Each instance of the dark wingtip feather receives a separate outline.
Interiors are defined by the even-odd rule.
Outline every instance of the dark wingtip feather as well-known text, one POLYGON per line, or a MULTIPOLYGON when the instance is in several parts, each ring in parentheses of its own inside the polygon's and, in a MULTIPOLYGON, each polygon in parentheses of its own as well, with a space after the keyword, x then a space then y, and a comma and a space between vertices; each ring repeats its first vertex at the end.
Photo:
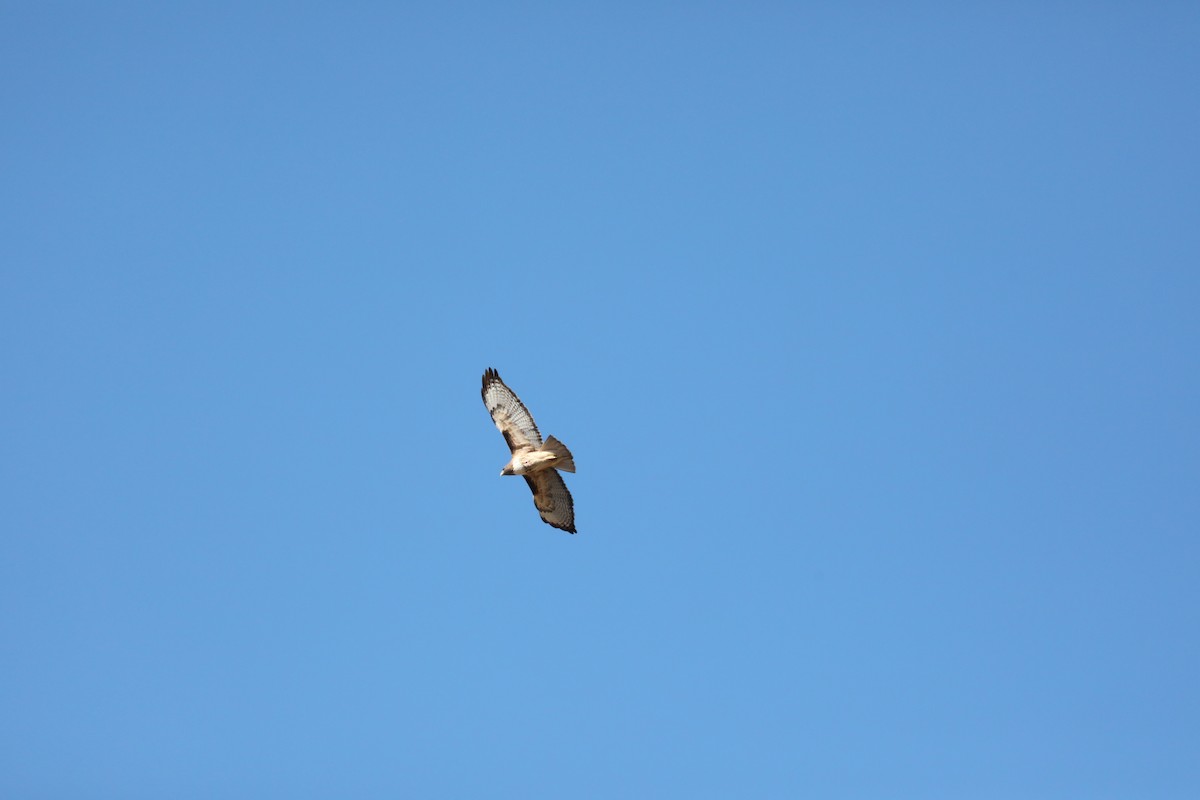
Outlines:
POLYGON ((488 367, 483 374, 482 381, 481 396, 485 394, 488 387, 493 381, 500 381, 498 372, 494 368, 488 367))

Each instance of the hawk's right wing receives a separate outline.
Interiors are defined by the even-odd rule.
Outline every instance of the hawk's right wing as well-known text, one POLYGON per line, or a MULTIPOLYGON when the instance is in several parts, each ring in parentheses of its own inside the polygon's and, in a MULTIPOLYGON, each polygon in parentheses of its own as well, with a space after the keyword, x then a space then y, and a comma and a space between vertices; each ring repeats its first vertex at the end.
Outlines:
POLYGON ((562 477, 556 469, 552 468, 524 476, 533 493, 535 505, 538 509, 542 520, 552 526, 573 534, 576 533, 574 522, 573 501, 562 477))

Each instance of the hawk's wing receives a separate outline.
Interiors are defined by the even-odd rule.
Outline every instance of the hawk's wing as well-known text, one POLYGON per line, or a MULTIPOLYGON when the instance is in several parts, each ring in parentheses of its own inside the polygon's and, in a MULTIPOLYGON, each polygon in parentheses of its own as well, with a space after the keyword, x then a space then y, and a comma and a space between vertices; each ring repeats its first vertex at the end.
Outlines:
POLYGON ((512 452, 534 449, 542 446, 542 439, 531 415, 513 391, 504 384, 496 370, 488 368, 483 375, 481 394, 486 407, 497 427, 502 433, 512 452))
POLYGON ((538 509, 542 520, 552 526, 573 534, 577 532, 574 523, 573 501, 562 477, 556 469, 552 468, 524 476, 533 493, 535 505, 538 509))

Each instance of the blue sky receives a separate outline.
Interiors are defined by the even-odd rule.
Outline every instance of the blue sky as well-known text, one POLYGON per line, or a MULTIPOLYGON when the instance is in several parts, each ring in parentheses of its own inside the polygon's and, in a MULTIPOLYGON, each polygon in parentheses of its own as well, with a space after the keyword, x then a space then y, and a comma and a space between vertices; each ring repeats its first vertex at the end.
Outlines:
POLYGON ((0 9, 0 715, 0 793, 7 797, 662 797, 1181 798, 1200 794, 1200 492, 1199 12, 1188 4, 749 4, 165 4, 4 3, 0 9), (578 537, 542 525, 522 480, 497 476, 509 453, 478 398, 481 372, 496 366, 541 424, 575 451, 578 537))

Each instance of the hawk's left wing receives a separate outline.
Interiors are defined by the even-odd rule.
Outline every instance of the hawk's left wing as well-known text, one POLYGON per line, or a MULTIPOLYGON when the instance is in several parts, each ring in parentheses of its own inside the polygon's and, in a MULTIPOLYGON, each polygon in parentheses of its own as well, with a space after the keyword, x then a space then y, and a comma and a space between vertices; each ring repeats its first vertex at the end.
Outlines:
POLYGON ((513 391, 504 384, 496 370, 488 368, 483 375, 481 394, 486 407, 497 427, 502 433, 512 452, 535 449, 542 446, 542 438, 531 415, 513 391))
POLYGON ((556 469, 552 468, 524 476, 533 493, 535 505, 538 509, 542 520, 552 526, 573 534, 576 533, 574 522, 573 501, 562 477, 556 469))

